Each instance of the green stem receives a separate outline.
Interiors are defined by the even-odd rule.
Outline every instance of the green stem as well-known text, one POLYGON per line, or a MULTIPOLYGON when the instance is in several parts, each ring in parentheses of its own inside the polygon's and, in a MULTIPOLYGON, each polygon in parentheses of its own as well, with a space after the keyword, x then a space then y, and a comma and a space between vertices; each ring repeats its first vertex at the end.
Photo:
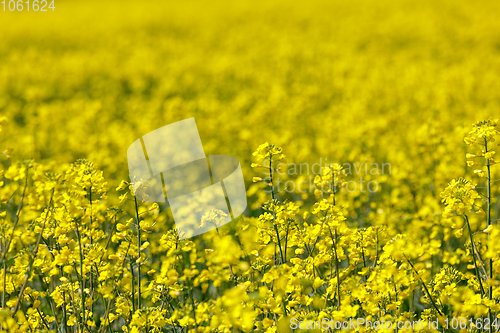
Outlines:
POLYGON ((28 174, 29 169, 27 169, 26 172, 25 182, 22 195, 16 211, 16 217, 12 228, 12 232, 3 250, 2 257, 0 261, 3 262, 3 279, 2 302, 2 311, 5 307, 6 301, 5 302, 6 284, 6 268, 7 270, 5 259, 10 247, 11 242, 13 237, 14 237, 14 233, 18 223, 20 215, 23 205, 23 201, 25 196, 28 183, 28 178, 29 172, 28 174))
POLYGON ((192 310, 194 322, 195 322, 194 325, 195 332, 198 333, 197 321, 196 316, 195 306, 193 290, 193 285, 191 281, 189 282, 190 290, 190 297, 192 305, 192 310))
POLYGON ((132 304, 133 312, 134 314, 136 310, 135 305, 135 293, 134 282, 134 278, 133 267, 132 260, 129 260, 129 264, 131 273, 131 286, 132 300, 132 304))
MULTIPOLYGON (((273 178, 272 159, 272 155, 270 155, 269 160, 269 164, 270 180, 272 199, 272 203, 273 207, 272 212, 273 221, 272 221, 277 238, 279 250, 280 252, 281 262, 282 266, 285 262, 285 259, 281 245, 281 242, 278 228, 275 222, 276 215, 275 212, 275 200, 274 187, 273 178)), ((287 312, 287 307, 286 292, 283 298, 283 308, 286 316, 288 315, 287 312)))
POLYGON ((379 242, 378 229, 379 228, 375 227, 376 233, 376 253, 375 260, 374 260, 372 268, 373 267, 374 269, 377 264, 379 253, 379 242))
POLYGON ((481 296, 485 295, 484 294, 484 289, 482 283, 482 279, 479 273, 479 270, 476 261, 476 257, 475 246, 471 229, 469 221, 467 215, 463 215, 466 222, 468 228, 471 244, 471 248, 472 252, 473 262, 475 269, 476 276, 478 280, 480 288, 481 296))
POLYGON ((24 292, 28 281, 31 276, 33 269, 33 263, 37 255, 42 236, 46 225, 47 219, 53 204, 53 198, 55 187, 52 191, 51 197, 49 202, 49 206, 39 235, 36 243, 35 248, 29 261, 29 266, 28 271, 25 275, 25 279, 23 283, 13 312, 12 316, 13 318, 19 309, 24 292))
MULTIPOLYGON (((337 311, 340 311, 341 305, 340 281, 339 268, 339 262, 337 252, 337 244, 338 240, 337 229, 336 227, 334 231, 335 236, 334 243, 335 265, 337 280, 337 311)), ((331 177, 333 182, 333 206, 336 206, 336 182, 335 175, 333 172, 333 165, 330 169, 331 173, 331 177)), ((333 236, 331 234, 332 239, 333 241, 333 236)), ((330 229, 330 234, 332 233, 330 229)))
POLYGON ((3 265, 3 279, 2 302, 2 310, 4 309, 5 305, 5 299, 6 281, 6 264, 4 260, 3 265))
POLYGON ((284 264, 285 262, 283 252, 282 250, 280 237, 279 233, 278 228, 275 222, 275 207, 274 209, 275 201, 274 187, 273 180, 273 179, 272 158, 270 155, 269 162, 270 182, 272 198, 273 211, 272 209, 273 224, 276 234, 280 253, 281 259, 281 263, 284 264))
POLYGON ((85 332, 85 281, 83 264, 84 262, 84 250, 82 246, 81 238, 79 230, 78 231, 79 226, 77 225, 75 229, 75 231, 77 235, 79 245, 80 265, 80 276, 81 300, 81 310, 82 312, 80 316, 80 321, 81 327, 83 332, 85 332))
MULTIPOLYGON (((486 158, 487 172, 487 226, 491 225, 491 179, 490 164, 490 160, 486 158)), ((493 260, 489 258, 489 277, 493 279, 493 260)), ((493 292, 491 284, 488 289, 488 297, 491 302, 492 296, 493 292)), ((485 154, 488 153, 488 144, 486 138, 484 138, 485 142, 485 154)), ((489 309, 488 314, 489 319, 491 324, 492 320, 492 316, 491 309, 489 309)), ((492 333, 492 325, 489 326, 489 332, 492 333)), ((489 239, 489 234, 488 237, 489 239)))
POLYGON ((440 315, 444 315, 443 314, 439 309, 436 304, 425 283, 412 263, 406 256, 406 255, 403 254, 405 258, 410 265, 421 282, 427 295, 431 301, 431 302, 433 306, 440 315))
POLYGON ((23 207, 23 201, 25 196, 28 183, 28 170, 26 170, 25 184, 23 190, 16 212, 16 216, 13 227, 12 228, 12 232, 9 238, 2 254, 2 257, 0 261, 4 261, 8 251, 10 247, 11 242, 14 235, 15 230, 19 221, 20 214, 23 207))
POLYGON ((340 311, 341 307, 341 294, 340 283, 339 262, 337 251, 337 247, 338 239, 337 231, 336 227, 334 231, 335 241, 334 247, 335 259, 335 265, 337 280, 337 292, 338 296, 337 303, 337 310, 340 311))
POLYGON ((138 288, 138 301, 137 301, 139 311, 141 308, 141 266, 140 262, 141 254, 141 235, 140 218, 139 216, 137 199, 135 196, 135 205, 137 221, 137 243, 138 259, 137 268, 138 284, 137 282, 138 288))

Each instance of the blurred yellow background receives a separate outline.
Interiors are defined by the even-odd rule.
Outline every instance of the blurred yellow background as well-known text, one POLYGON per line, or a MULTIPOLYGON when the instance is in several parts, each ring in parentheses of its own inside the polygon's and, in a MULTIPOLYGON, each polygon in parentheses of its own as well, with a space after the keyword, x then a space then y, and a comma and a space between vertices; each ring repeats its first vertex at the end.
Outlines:
MULTIPOLYGON (((499 113, 500 36, 499 1, 306 1, 166 1, 56 1, 54 12, 1 12, 0 75, 0 112, 7 120, 0 135, 1 150, 11 149, 14 159, 30 158, 68 164, 79 158, 88 158, 111 179, 127 178, 126 149, 134 140, 152 130, 194 115, 207 153, 228 154, 238 157, 242 162, 246 179, 250 180, 250 153, 262 142, 268 141, 282 146, 292 162, 316 161, 321 157, 341 162, 374 161, 392 163, 396 171, 408 168, 409 173, 418 173, 433 162, 416 149, 430 135, 437 136, 436 140, 450 142, 449 150, 462 149, 463 125, 499 113)), ((464 173, 464 157, 455 173, 464 173)), ((431 160, 443 160, 444 155, 431 160)))

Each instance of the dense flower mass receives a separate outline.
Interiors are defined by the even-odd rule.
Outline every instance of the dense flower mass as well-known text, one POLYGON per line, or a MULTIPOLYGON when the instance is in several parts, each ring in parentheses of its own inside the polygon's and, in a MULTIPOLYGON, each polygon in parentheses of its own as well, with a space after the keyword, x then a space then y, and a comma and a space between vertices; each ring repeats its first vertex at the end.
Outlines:
MULTIPOLYGON (((274 184, 280 180, 274 158, 284 163, 282 148, 267 143, 258 147, 254 154, 256 161, 263 164, 270 180, 260 191, 271 190, 261 203, 261 213, 255 217, 246 217, 192 239, 179 240, 167 208, 156 204, 148 206, 134 198, 129 182, 121 181, 112 195, 121 199, 114 203, 108 198, 108 183, 90 161, 79 160, 56 173, 56 167, 31 161, 13 162, 2 174, 1 250, 2 260, 2 330, 12 332, 43 331, 88 331, 161 332, 166 329, 196 332, 228 332, 236 330, 244 332, 288 332, 295 323, 327 318, 337 321, 363 317, 378 320, 401 321, 408 318, 425 321, 437 319, 444 325, 449 318, 495 318, 500 311, 497 277, 500 273, 498 245, 489 235, 498 236, 500 231, 492 221, 490 207, 486 217, 476 185, 462 178, 452 180, 440 195, 443 205, 441 218, 431 220, 422 212, 412 216, 419 223, 437 221, 419 232, 411 233, 400 231, 397 223, 376 221, 388 216, 380 211, 371 216, 372 225, 363 225, 352 217, 351 199, 341 195, 340 189, 347 176, 339 164, 323 167, 313 181, 323 189, 311 197, 314 202, 293 201, 293 194, 276 192, 274 184), (456 231, 450 239, 450 229, 462 230, 467 227, 469 238, 456 231), (473 211, 478 213, 472 228, 468 216, 473 211), (464 225, 460 228, 453 219, 462 216, 464 225)), ((202 218, 202 223, 217 223, 226 213, 214 211, 202 218)), ((487 192, 486 206, 491 205, 492 194, 487 192)), ((256 170, 263 165, 254 163, 256 170)))
MULTIPOLYGON (((397 328, 397 332, 497 332, 500 325, 500 251, 498 158, 500 97, 498 88, 500 24, 497 1, 358 1, 219 1, 137 2, 121 1, 91 2, 57 3, 55 13, 2 13, 0 99, 0 332, 226 332, 289 332, 305 328, 312 332, 338 332, 337 327, 318 328, 315 321, 333 323, 361 319, 372 322, 439 322, 439 328, 397 328), (138 138, 156 128, 194 116, 208 156, 217 152, 239 158, 247 189, 248 207, 242 217, 225 225, 226 213, 217 210, 203 216, 200 228, 213 223, 215 230, 181 241, 168 204, 142 202, 146 194, 128 178, 127 147, 138 138)), ((364 326, 350 331, 372 332, 378 329, 364 326)))

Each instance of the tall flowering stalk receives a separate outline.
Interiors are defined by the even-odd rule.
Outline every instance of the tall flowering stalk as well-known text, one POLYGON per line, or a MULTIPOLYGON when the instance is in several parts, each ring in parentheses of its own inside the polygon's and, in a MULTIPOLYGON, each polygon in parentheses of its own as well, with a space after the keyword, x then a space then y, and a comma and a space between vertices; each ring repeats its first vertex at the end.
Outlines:
MULTIPOLYGON (((271 218, 271 222, 275 233, 280 255, 280 265, 286 267, 286 250, 288 233, 289 227, 288 229, 289 220, 283 206, 279 202, 276 197, 275 188, 275 182, 278 181, 274 175, 280 168, 279 164, 284 162, 285 158, 281 148, 267 142, 258 147, 256 151, 252 154, 256 159, 257 163, 252 163, 251 167, 258 168, 264 168, 267 172, 267 178, 255 177, 253 178, 254 182, 264 181, 266 185, 270 187, 271 197, 271 201, 265 203, 263 206, 265 213, 261 216, 264 223, 271 218), (284 243, 282 245, 280 230, 286 231, 284 243)), ((285 315, 288 315, 286 293, 282 299, 282 304, 285 315)), ((276 265, 276 253, 274 262, 276 265)))
POLYGON ((337 311, 340 311, 341 305, 340 272, 339 268, 340 262, 338 252, 338 241, 339 239, 337 230, 339 225, 345 218, 340 210, 336 205, 336 195, 339 187, 341 188, 344 184, 345 173, 343 167, 336 163, 322 168, 321 175, 316 175, 314 182, 317 188, 315 192, 317 196, 322 195, 325 191, 329 196, 329 200, 324 200, 316 204, 313 209, 313 214, 321 213, 320 219, 326 225, 333 244, 333 256, 337 282, 336 284, 337 290, 337 311))
MULTIPOLYGON (((495 151, 493 148, 493 144, 500 134, 500 133, 497 129, 498 119, 489 119, 476 122, 473 126, 473 128, 464 139, 465 143, 470 146, 474 147, 474 152, 467 154, 467 165, 470 167, 476 167, 479 163, 475 161, 478 157, 480 160, 480 168, 473 171, 481 177, 486 179, 486 215, 487 229, 492 224, 491 217, 492 198, 491 193, 491 186, 492 182, 491 173, 491 167, 497 163, 494 159, 495 151)), ((493 279, 493 259, 490 258, 488 267, 489 269, 489 278, 493 279)), ((488 291, 488 297, 491 302, 493 296, 493 291, 492 284, 489 282, 488 291)), ((492 322, 492 314, 490 309, 489 314, 489 318, 492 322)), ((490 325, 490 332, 492 332, 492 328, 490 325)))
POLYGON ((260 177, 253 177, 254 182, 260 181, 264 180, 270 188, 271 197, 272 201, 265 205, 264 208, 272 213, 272 223, 275 231, 280 254, 281 264, 285 264, 286 260, 284 256, 285 250, 282 248, 280 232, 276 220, 276 207, 278 204, 278 200, 276 199, 275 186, 276 177, 274 175, 278 168, 273 162, 278 163, 284 161, 285 157, 281 148, 267 142, 258 147, 258 149, 252 155, 256 157, 257 163, 252 163, 252 167, 259 167, 267 168, 268 176, 265 180, 260 177), (263 165, 259 164, 259 163, 263 163, 263 165))
POLYGON ((475 200, 481 198, 475 189, 477 186, 462 178, 452 180, 441 194, 442 201, 445 205, 445 209, 443 213, 443 218, 449 218, 455 213, 463 217, 468 229, 471 245, 471 252, 476 276, 479 284, 479 288, 482 296, 484 293, 484 289, 482 284, 482 280, 477 263, 477 261, 481 262, 481 258, 474 240, 467 213, 471 212, 475 204, 475 200))

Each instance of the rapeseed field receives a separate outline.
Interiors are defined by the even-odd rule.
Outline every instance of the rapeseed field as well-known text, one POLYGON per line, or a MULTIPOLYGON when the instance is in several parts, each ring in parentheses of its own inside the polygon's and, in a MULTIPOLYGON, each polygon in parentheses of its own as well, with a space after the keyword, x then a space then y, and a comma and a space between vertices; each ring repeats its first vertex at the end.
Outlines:
POLYGON ((500 328, 500 200, 498 159, 500 102, 500 1, 405 0, 216 1, 58 1, 46 12, 8 9, 0 8, 0 332, 332 332, 340 330, 364 332, 497 332, 500 328), (127 149, 136 139, 160 127, 194 116, 206 154, 234 155, 241 163, 249 206, 241 217, 217 229, 189 239, 179 239, 170 209, 165 205, 143 202, 133 194, 127 162, 127 149))

